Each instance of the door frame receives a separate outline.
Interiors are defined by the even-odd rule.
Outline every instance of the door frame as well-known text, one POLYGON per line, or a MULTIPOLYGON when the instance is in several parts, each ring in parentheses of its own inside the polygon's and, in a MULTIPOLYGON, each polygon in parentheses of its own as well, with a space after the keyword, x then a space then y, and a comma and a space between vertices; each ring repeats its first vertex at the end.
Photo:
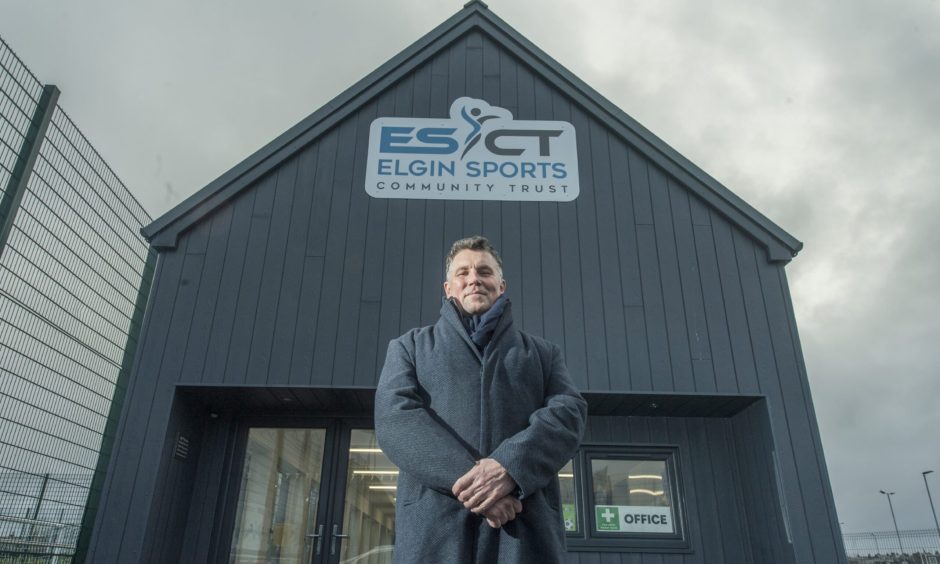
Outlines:
MULTIPOLYGON (((222 471, 223 479, 227 481, 221 489, 222 494, 217 506, 217 540, 214 560, 222 564, 228 563, 232 545, 239 493, 242 484, 248 435, 251 428, 271 428, 300 429, 321 428, 325 429, 323 460, 321 468, 321 488, 317 511, 315 526, 323 525, 322 551, 323 555, 319 562, 323 564, 338 563, 341 546, 337 544, 336 554, 329 555, 333 541, 333 524, 339 524, 338 534, 343 534, 343 510, 345 499, 348 458, 347 454, 353 429, 374 429, 373 418, 351 415, 347 416, 332 414, 306 416, 288 415, 246 415, 235 418, 229 438, 229 452, 222 471)), ((315 555, 309 564, 317 560, 315 555)))
POLYGON ((336 435, 335 451, 332 456, 333 460, 331 482, 326 484, 330 487, 328 520, 322 522, 326 525, 324 532, 328 536, 324 540, 324 550, 326 554, 323 564, 338 564, 342 546, 333 538, 333 529, 335 525, 339 534, 348 534, 344 527, 344 511, 349 460, 349 451, 351 440, 351 432, 355 429, 374 429, 374 422, 370 419, 350 417, 336 419, 336 435), (336 550, 333 550, 334 542, 336 550))

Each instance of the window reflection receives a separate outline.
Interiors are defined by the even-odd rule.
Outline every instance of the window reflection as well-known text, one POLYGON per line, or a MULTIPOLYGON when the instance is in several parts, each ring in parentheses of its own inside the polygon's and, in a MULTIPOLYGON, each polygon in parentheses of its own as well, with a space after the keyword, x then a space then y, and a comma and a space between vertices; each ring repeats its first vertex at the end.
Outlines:
POLYGON ((579 522, 578 517, 576 492, 573 462, 569 461, 558 473, 561 495, 562 510, 566 533, 577 533, 579 530, 579 522))
POLYGON ((596 505, 655 506, 670 506, 670 501, 666 489, 666 462, 661 460, 608 460, 594 459, 591 461, 594 489, 594 501, 596 505))
POLYGON ((395 507, 398 468, 379 450, 373 429, 354 429, 351 433, 346 488, 343 532, 350 536, 343 540, 339 561, 343 564, 391 564, 394 541, 395 507))
POLYGON ((230 563, 253 563, 290 564, 310 561, 313 549, 309 535, 314 532, 319 496, 325 434, 325 429, 251 428, 249 433, 236 514, 235 528, 230 556, 230 563))

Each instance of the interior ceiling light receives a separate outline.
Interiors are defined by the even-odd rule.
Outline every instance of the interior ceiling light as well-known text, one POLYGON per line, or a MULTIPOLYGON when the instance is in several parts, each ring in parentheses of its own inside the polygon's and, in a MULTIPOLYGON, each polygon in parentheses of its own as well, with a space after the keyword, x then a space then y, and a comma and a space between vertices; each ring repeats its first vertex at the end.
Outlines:
POLYGON ((644 494, 656 496, 662 496, 665 492, 661 490, 659 491, 654 491, 646 489, 631 489, 628 491, 632 494, 636 493, 639 494, 644 494))

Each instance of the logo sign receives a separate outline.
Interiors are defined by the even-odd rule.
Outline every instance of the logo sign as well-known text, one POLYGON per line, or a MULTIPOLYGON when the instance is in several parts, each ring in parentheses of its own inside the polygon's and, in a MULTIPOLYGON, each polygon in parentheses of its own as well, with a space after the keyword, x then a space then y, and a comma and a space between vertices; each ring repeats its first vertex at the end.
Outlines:
POLYGON ((595 506, 595 520, 597 532, 648 533, 674 533, 675 531, 670 507, 630 506, 595 506))
POLYGON ((570 201, 579 195, 579 181, 575 129, 570 123, 557 121, 515 121, 508 110, 490 105, 482 100, 462 96, 452 103, 448 119, 396 118, 378 118, 371 123, 365 188, 369 195, 379 198, 398 198, 460 200, 570 201))

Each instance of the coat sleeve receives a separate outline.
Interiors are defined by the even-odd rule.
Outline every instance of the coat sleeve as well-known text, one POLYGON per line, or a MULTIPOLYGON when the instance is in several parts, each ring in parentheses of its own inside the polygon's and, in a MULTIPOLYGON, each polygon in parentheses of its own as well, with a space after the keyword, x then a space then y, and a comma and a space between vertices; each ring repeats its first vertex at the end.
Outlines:
POLYGON ((413 357, 398 338, 390 342, 386 360, 378 384, 375 400, 375 431, 378 442, 383 451, 393 463, 427 487, 452 497, 452 485, 475 464, 475 458, 454 435, 427 407, 417 379, 413 357))
POLYGON ((574 455, 580 444, 587 416, 587 404, 572 382, 558 346, 552 344, 550 370, 546 380, 544 405, 532 413, 526 428, 503 441, 490 455, 504 467, 520 487, 522 499, 546 486, 556 474, 574 455))

